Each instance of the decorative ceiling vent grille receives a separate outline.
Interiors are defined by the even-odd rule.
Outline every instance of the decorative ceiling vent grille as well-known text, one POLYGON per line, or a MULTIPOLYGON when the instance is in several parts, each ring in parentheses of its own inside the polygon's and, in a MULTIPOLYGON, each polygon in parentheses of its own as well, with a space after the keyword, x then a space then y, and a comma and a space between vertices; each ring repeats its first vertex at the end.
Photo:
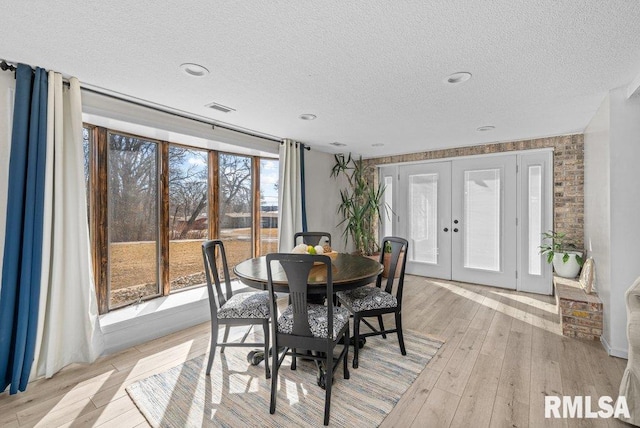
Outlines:
POLYGON ((207 104, 206 107, 223 112, 224 113, 228 113, 236 110, 232 108, 213 102, 214 103, 207 104))

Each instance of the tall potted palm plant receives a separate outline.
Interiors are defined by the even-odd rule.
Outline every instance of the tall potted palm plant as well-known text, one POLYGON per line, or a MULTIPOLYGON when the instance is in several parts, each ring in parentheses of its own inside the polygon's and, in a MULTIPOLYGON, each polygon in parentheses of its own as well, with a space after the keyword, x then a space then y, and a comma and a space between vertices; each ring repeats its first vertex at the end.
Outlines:
POLYGON ((338 213, 342 219, 338 225, 344 225, 345 245, 351 237, 356 253, 363 255, 371 255, 380 250, 376 230, 376 225, 386 211, 386 207, 383 203, 384 186, 381 182, 377 187, 370 185, 366 178, 365 169, 361 157, 354 159, 349 152, 347 156, 340 154, 335 154, 335 163, 332 169, 331 177, 336 178, 343 175, 348 183, 348 187, 340 190, 341 202, 338 208, 338 213))

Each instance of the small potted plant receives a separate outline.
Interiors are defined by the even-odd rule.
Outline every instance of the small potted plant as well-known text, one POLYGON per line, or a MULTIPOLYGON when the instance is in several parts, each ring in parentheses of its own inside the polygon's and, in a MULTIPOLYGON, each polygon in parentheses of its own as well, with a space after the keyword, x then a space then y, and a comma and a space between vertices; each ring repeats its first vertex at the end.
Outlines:
POLYGON ((549 231, 542 234, 544 245, 540 246, 540 254, 545 255, 548 263, 553 265, 554 270, 558 276, 566 278, 575 278, 578 274, 584 262, 581 251, 579 251, 576 245, 572 243, 566 238, 566 234, 559 232, 549 231))

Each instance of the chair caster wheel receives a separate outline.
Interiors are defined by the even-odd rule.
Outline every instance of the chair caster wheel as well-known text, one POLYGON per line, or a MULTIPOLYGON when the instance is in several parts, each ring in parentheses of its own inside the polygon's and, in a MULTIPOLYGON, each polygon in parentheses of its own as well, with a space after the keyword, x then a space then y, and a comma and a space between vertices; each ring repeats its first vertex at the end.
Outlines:
POLYGON ((260 364, 264 359, 264 352, 262 351, 250 351, 247 356, 247 360, 251 365, 255 366, 260 364))

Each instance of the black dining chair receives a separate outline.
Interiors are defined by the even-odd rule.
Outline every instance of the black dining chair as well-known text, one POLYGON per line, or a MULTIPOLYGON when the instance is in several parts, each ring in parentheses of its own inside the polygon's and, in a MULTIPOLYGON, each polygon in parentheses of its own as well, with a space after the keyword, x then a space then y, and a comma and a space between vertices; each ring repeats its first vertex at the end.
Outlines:
POLYGON ((224 353, 225 346, 242 347, 251 347, 264 346, 264 357, 266 378, 270 378, 270 371, 268 358, 269 346, 269 321, 270 317, 269 300, 269 295, 268 291, 246 292, 234 294, 232 289, 224 246, 222 240, 211 240, 203 242, 202 247, 211 318, 211 342, 206 374, 209 375, 215 356, 216 347, 220 346, 220 352, 224 353), (250 325, 240 342, 227 342, 230 326, 250 325), (251 330, 255 325, 262 325, 264 334, 264 343, 246 343, 245 341, 251 330), (219 263, 223 273, 226 290, 222 290, 216 253, 219 255, 219 263), (225 326, 223 342, 218 342, 218 328, 220 324, 225 326))
MULTIPOLYGON (((337 293, 337 297, 342 305, 349 309, 354 318, 354 343, 359 343, 360 338, 381 335, 385 338, 388 333, 397 333, 401 354, 406 356, 406 351, 403 338, 401 317, 403 285, 408 246, 408 240, 397 237, 385 237, 382 241, 382 249, 379 260, 382 265, 384 260, 385 250, 390 249, 390 260, 388 276, 383 290, 382 285, 383 279, 382 272, 377 278, 375 286, 365 286, 350 290, 337 293), (396 328, 385 331, 382 315, 394 312, 396 328), (365 318, 377 317, 379 325, 379 330, 372 326, 365 318), (360 321, 364 322, 372 332, 360 333, 360 321), (394 294, 394 278, 398 267, 400 269, 394 294), (399 264, 401 254, 405 254, 399 264)), ((359 346, 354 346, 353 368, 358 368, 359 346)))
POLYGON ((298 232, 294 234, 294 246, 298 245, 299 243, 303 243, 309 245, 314 245, 312 246, 327 244, 331 247, 331 234, 327 232, 298 232), (302 242, 299 242, 299 238, 302 238, 302 242))
POLYGON ((270 302, 272 320, 271 339, 274 350, 283 348, 280 356, 278 352, 273 352, 272 359, 273 376, 271 383, 270 414, 275 413, 277 396, 278 374, 280 366, 287 355, 292 357, 291 369, 296 370, 296 357, 303 357, 316 361, 322 371, 318 383, 325 388, 324 426, 328 424, 330 415, 330 405, 333 375, 342 359, 343 377, 349 380, 348 359, 348 345, 344 345, 338 357, 334 359, 334 349, 341 339, 347 344, 349 339, 349 323, 350 313, 345 309, 333 305, 332 299, 327 299, 327 305, 311 304, 307 302, 308 288, 307 280, 311 269, 326 269, 327 273, 326 294, 333 294, 331 259, 324 255, 292 254, 275 253, 266 255, 268 283, 268 289, 271 297, 270 302), (290 303, 278 318, 272 271, 282 268, 287 278, 290 297, 290 303), (298 352, 298 350, 311 351, 306 353, 298 352))

